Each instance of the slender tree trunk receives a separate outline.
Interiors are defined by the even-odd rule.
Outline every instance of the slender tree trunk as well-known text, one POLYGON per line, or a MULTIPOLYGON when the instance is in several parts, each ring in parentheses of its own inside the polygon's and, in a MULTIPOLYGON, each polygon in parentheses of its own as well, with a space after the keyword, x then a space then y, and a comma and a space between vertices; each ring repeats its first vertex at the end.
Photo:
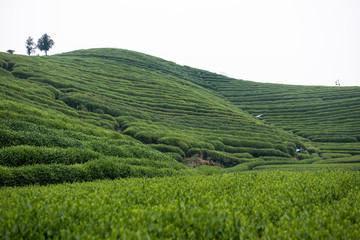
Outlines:
POLYGON ((47 57, 47 51, 45 49, 45 54, 47 57))

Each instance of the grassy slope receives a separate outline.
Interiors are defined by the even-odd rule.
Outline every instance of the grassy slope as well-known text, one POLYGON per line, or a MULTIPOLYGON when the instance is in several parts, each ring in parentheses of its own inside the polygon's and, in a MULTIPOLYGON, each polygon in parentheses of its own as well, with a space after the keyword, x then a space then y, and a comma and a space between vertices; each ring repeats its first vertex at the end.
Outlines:
MULTIPOLYGON (((76 176, 81 180, 85 180, 108 177, 116 177, 117 171, 99 176, 82 176, 90 171, 93 161, 104 161, 103 165, 116 163, 119 169, 123 169, 124 165, 132 167, 126 174, 132 176, 173 174, 173 172, 157 171, 163 168, 185 171, 181 164, 177 164, 173 159, 181 161, 190 157, 196 160, 199 156, 219 165, 230 167, 242 163, 246 166, 255 161, 259 163, 273 161, 279 163, 291 161, 296 147, 306 147, 313 152, 318 151, 311 142, 305 139, 301 141, 292 133, 281 129, 291 130, 298 135, 315 141, 321 152, 347 152, 350 145, 352 155, 356 155, 360 150, 358 144, 360 124, 356 120, 359 114, 359 88, 305 87, 255 83, 227 78, 223 76, 179 65, 143 54, 124 50, 106 49, 78 50, 77 51, 48 57, 30 57, 0 53, 1 104, 0 109, 2 138, 3 154, 9 159, 17 157, 17 152, 25 150, 26 146, 15 149, 6 149, 14 145, 26 145, 42 147, 53 153, 39 157, 52 159, 57 150, 74 158, 73 153, 64 152, 67 147, 83 149, 101 154, 95 160, 90 158, 83 162, 78 162, 81 171, 76 176), (324 143, 324 139, 333 141, 352 142, 348 144, 336 144, 337 150, 324 150, 332 144, 324 143), (265 122, 251 115, 267 113, 265 122), (160 165, 153 163, 160 158, 160 165), (274 123, 280 128, 266 122, 274 123), (315 123, 320 127, 314 129, 315 123)), ((14 167, 2 164, 8 167, 1 169, 12 178, 17 174, 14 167)), ((23 171, 32 171, 30 166, 24 166, 23 171)), ((70 165, 66 171, 74 171, 74 165, 70 165)), ((56 171, 45 165, 46 171, 56 171)), ((305 153, 304 158, 315 157, 305 153)), ((36 148, 28 151, 37 152, 36 148)))

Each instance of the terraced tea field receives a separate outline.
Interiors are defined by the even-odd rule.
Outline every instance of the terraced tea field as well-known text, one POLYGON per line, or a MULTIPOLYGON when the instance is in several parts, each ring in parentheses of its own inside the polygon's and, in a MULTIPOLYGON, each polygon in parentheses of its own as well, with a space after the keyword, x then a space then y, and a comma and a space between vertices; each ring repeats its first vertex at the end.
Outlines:
POLYGON ((334 153, 348 153, 352 155, 359 155, 360 151, 360 146, 359 142, 360 138, 360 92, 359 87, 332 87, 310 86, 299 86, 275 84, 256 83, 248 81, 226 78, 205 72, 204 71, 200 78, 205 81, 226 98, 241 109, 262 120, 273 124, 295 134, 311 141, 320 155, 334 153))
POLYGON ((191 170, 183 165, 197 166, 205 164, 228 168, 220 171, 250 170, 259 165, 330 163, 357 163, 360 155, 359 135, 360 87, 312 87, 257 83, 233 79, 208 72, 183 66, 144 54, 124 50, 108 49, 90 49, 46 57, 30 57, 0 53, 1 106, 1 158, 2 185, 21 185, 35 183, 41 184, 90 180, 121 176, 148 176, 182 174, 191 170), (128 170, 94 176, 88 173, 91 165, 98 169, 101 164, 128 170), (71 172, 70 177, 48 177, 60 174, 56 172, 71 172), (46 172, 46 177, 39 179, 39 172, 46 172), (340 157, 346 160, 333 160, 340 157), (24 179, 20 176, 33 176, 24 179), (295 149, 302 149, 298 154, 295 149))

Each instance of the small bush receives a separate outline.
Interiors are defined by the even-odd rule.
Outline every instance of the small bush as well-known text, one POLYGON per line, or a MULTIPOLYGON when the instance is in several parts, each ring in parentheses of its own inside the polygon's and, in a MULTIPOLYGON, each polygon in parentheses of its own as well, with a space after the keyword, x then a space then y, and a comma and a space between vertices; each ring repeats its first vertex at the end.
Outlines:
POLYGON ((133 154, 126 148, 129 146, 125 145, 118 146, 116 145, 108 144, 107 142, 101 141, 88 141, 85 145, 94 151, 104 154, 104 155, 122 157, 133 157, 133 154))
POLYGON ((179 174, 176 170, 169 168, 163 168, 159 169, 147 166, 131 166, 131 176, 134 177, 157 177, 172 176, 179 175, 179 174))
POLYGON ((83 167, 83 165, 77 164, 69 166, 68 165, 58 164, 53 164, 48 166, 50 171, 52 172, 52 183, 74 182, 78 182, 89 181, 90 177, 89 178, 89 174, 83 167))
POLYGON ((149 131, 139 131, 141 132, 137 132, 134 136, 134 138, 144 143, 148 144, 157 143, 157 140, 161 137, 162 137, 161 135, 155 132, 149 131))
POLYGON ((0 147, 3 147, 17 145, 45 146, 50 147, 64 147, 62 148, 71 147, 83 147, 83 143, 79 140, 71 137, 61 136, 56 132, 52 131, 45 132, 35 131, 17 131, 10 129, 0 128, 0 147))
POLYGON ((339 158, 349 157, 353 156, 351 154, 343 153, 321 153, 320 156, 324 159, 339 158))
POLYGON ((288 148, 286 145, 282 144, 277 144, 273 147, 276 149, 282 151, 282 152, 291 154, 291 150, 290 152, 288 148))
POLYGON ((16 167, 18 168, 12 168, 4 167, 0 166, 0 186, 22 186, 36 184, 42 185, 63 183, 66 182, 79 182, 92 180, 91 179, 88 174, 85 170, 82 165, 71 165, 55 164, 49 165, 39 164, 39 165, 16 167))
POLYGON ((343 157, 331 158, 324 160, 320 160, 315 163, 319 164, 323 164, 340 163, 359 163, 360 161, 360 155, 355 155, 353 156, 347 157, 343 157))
POLYGON ((11 171, 12 178, 10 182, 9 181, 9 186, 22 186, 36 184, 40 184, 40 182, 35 174, 33 170, 33 166, 23 166, 25 167, 16 168, 12 168, 11 171))
POLYGON ((123 132, 123 133, 134 137, 137 133, 141 131, 140 128, 139 128, 135 126, 133 126, 126 128, 123 132))
POLYGON ((215 150, 215 147, 210 143, 199 141, 193 141, 189 143, 189 147, 190 146, 193 148, 207 149, 211 150, 215 150))
POLYGON ((183 152, 187 152, 189 148, 189 146, 186 142, 179 138, 173 137, 163 137, 158 140, 158 143, 163 144, 175 146, 180 148, 183 152))
POLYGON ((11 169, 10 169, 6 167, 0 166, 0 186, 12 186, 13 182, 13 178, 11 169))
POLYGON ((229 146, 236 147, 243 147, 262 148, 272 148, 273 146, 272 144, 264 142, 252 140, 241 140, 229 138, 221 138, 222 143, 229 146))
POLYGON ((168 156, 169 156, 177 161, 177 162, 182 163, 184 162, 184 157, 183 157, 177 153, 173 152, 166 152, 168 153, 164 153, 168 156))
POLYGON ((297 159, 301 160, 306 159, 312 158, 311 157, 311 155, 307 153, 300 153, 298 154, 297 155, 297 159))
POLYGON ((43 164, 54 164, 59 163, 68 164, 83 163, 93 159, 99 158, 100 154, 93 151, 89 149, 69 148, 54 148, 40 147, 24 145, 20 145, 18 146, 13 146, 4 148, 0 150, 0 164, 4 166, 8 166, 15 167, 24 165, 43 164))
POLYGON ((198 148, 192 148, 187 152, 186 156, 188 157, 195 156, 201 157, 202 155, 202 150, 198 148))
POLYGON ((171 152, 176 153, 183 157, 185 157, 185 154, 179 147, 173 146, 162 144, 151 144, 147 145, 159 151, 164 152, 171 152))
POLYGON ((357 138, 353 137, 320 137, 311 139, 312 141, 319 142, 332 142, 343 143, 347 143, 358 142, 357 138))
POLYGON ((105 178, 112 179, 129 177, 131 172, 130 167, 127 165, 114 161, 110 159, 97 159, 99 160, 94 160, 89 162, 84 165, 84 167, 88 173, 91 180, 102 179, 107 179, 105 178))
POLYGON ((215 150, 220 151, 224 151, 225 146, 222 142, 218 141, 210 141, 213 146, 214 146, 215 150))
POLYGON ((255 158, 249 153, 236 153, 232 154, 234 157, 241 158, 246 158, 250 159, 255 158))
POLYGON ((236 147, 226 146, 225 149, 226 152, 233 153, 248 153, 255 157, 256 158, 262 156, 273 156, 286 157, 290 157, 290 155, 276 149, 259 149, 244 147, 236 147))

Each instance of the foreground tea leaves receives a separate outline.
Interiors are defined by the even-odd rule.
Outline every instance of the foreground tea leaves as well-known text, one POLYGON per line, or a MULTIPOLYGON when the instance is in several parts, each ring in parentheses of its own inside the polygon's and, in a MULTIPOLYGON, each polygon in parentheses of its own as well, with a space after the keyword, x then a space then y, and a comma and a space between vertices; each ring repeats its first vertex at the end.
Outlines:
POLYGON ((157 178, 137 178, 57 185, 10 188, 1 188, 0 193, 0 239, 43 239, 47 238, 72 239, 222 239, 329 239, 358 239, 360 235, 360 219, 358 213, 360 205, 360 172, 348 171, 275 172, 251 172, 204 176, 184 176, 157 178))

